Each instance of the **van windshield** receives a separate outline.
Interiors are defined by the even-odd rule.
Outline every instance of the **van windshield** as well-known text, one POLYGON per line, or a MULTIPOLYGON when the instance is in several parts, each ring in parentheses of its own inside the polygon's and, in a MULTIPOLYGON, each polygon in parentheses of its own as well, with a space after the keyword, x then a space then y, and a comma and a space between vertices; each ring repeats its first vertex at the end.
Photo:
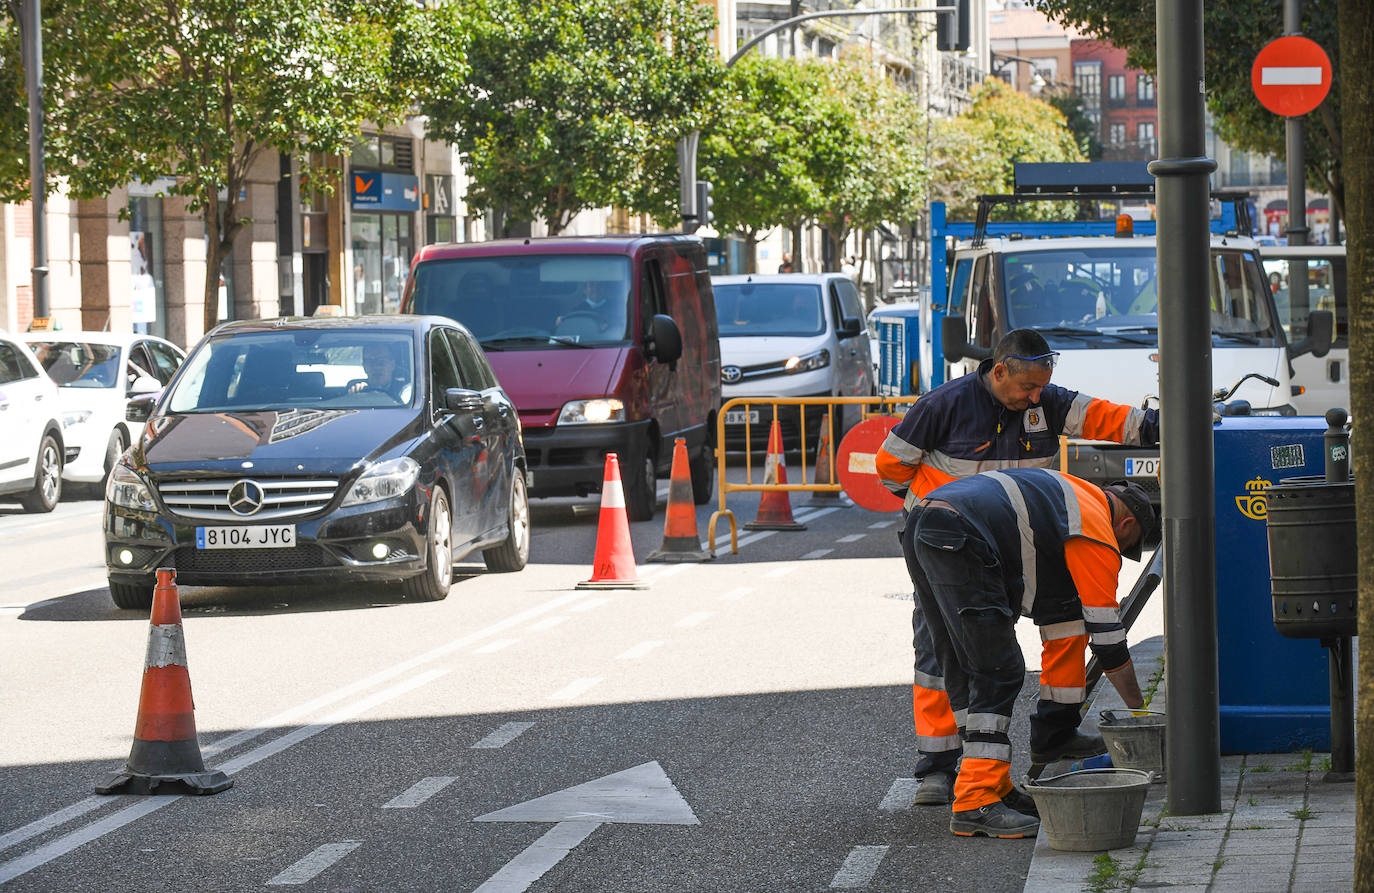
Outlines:
MULTIPOLYGON (((1025 327, 1038 329, 1057 347, 1157 345, 1158 324, 1156 249, 1151 246, 1125 246, 1106 240, 1101 247, 1010 252, 1001 257, 1001 280, 1006 299, 1009 328, 1025 327)), ((1271 311, 1271 298, 1256 260, 1240 250, 1212 251, 1209 280, 1211 329, 1214 344, 1271 343, 1279 337, 1271 311)))
POLYGON ((746 283, 713 283, 720 337, 765 336, 809 336, 824 333, 824 322, 820 286, 813 283, 746 283))
POLYGON ((596 346, 621 344, 629 340, 631 284, 629 258, 619 255, 557 255, 490 256, 426 261, 415 268, 409 313, 443 315, 464 324, 487 349, 545 349, 551 346, 596 346))

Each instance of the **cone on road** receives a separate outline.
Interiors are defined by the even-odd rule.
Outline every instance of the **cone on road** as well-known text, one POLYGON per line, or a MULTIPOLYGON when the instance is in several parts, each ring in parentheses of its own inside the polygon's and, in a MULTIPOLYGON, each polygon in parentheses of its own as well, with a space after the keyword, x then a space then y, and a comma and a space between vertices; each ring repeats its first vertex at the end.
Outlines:
MULTIPOLYGON (((831 415, 828 411, 822 419, 814 467, 813 484, 830 484, 832 475, 830 421, 831 415)), ((840 498, 840 491, 819 491, 812 494, 810 502, 830 505, 840 498)), ((834 483, 838 483, 838 478, 836 474, 834 483)))
POLYGON ((710 553, 702 550, 697 524, 695 505, 685 439, 680 437, 675 439, 663 541, 661 546, 646 558, 646 562, 698 562, 711 560, 714 556, 710 553))
POLYGON ((639 580, 634 557, 617 454, 607 453, 592 578, 576 584, 576 589, 646 589, 648 584, 639 580))
POLYGON ((206 771, 198 744, 178 593, 174 569, 160 568, 156 572, 147 651, 133 744, 124 770, 109 776, 94 787, 97 794, 214 794, 230 788, 234 781, 221 771, 206 771))
MULTIPOLYGON (((762 491, 759 509, 755 520, 744 525, 747 530, 805 530, 806 526, 796 522, 793 518, 788 491, 762 491)), ((778 420, 774 417, 771 427, 763 481, 765 485, 786 484, 786 466, 783 454, 781 433, 778 420)))

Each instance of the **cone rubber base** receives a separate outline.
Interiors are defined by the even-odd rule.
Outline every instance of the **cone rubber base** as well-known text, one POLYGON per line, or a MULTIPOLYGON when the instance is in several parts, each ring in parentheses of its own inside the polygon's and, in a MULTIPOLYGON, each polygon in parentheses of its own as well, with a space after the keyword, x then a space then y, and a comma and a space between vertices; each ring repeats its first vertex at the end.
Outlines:
POLYGON ((645 558, 645 563, 695 563, 713 560, 715 556, 709 552, 703 551, 673 551, 657 550, 645 558))
POLYGON ((637 580, 629 581, 616 581, 612 580, 594 581, 588 580, 576 584, 575 589, 580 590, 613 590, 618 589, 645 590, 649 588, 649 582, 637 580))
POLYGON ((111 775, 95 786, 95 794, 181 795, 212 795, 233 787, 234 780, 222 772, 218 771, 176 775, 146 775, 125 770, 111 775))
POLYGON ((744 529, 749 530, 769 530, 792 531, 798 531, 807 529, 806 525, 795 522, 789 523, 774 523, 753 521, 743 525, 744 529))
POLYGON ((701 550, 699 541, 693 537, 685 536, 683 537, 665 537, 661 547, 650 554, 644 561, 649 562, 664 562, 671 563, 700 562, 712 560, 715 556, 708 552, 701 550))

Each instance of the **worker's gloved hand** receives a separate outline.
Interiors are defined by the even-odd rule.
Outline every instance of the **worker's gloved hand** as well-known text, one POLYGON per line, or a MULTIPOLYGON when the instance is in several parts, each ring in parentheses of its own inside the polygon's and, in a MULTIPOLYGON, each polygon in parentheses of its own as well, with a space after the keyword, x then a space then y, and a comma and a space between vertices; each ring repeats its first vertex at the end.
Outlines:
POLYGON ((1105 671, 1106 675, 1116 689, 1126 707, 1132 710, 1142 709, 1144 705, 1144 699, 1136 678, 1132 661, 1128 660, 1125 664, 1115 669, 1105 671))

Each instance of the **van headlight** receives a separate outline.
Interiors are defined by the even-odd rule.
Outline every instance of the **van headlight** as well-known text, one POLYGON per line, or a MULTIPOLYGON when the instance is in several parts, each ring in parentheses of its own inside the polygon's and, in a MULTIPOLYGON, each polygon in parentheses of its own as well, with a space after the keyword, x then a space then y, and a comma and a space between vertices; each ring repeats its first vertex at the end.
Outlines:
POLYGON ((595 399, 570 401, 563 406, 558 418, 557 424, 593 424, 624 421, 625 416, 624 405, 622 401, 616 398, 597 398, 595 399))
POLYGON ((813 353, 802 356, 792 356, 785 361, 783 371, 788 374, 797 374, 827 367, 830 363, 830 355, 828 349, 822 349, 813 353))
POLYGON ((416 484, 420 465, 411 457, 400 457, 372 465, 355 481, 342 503, 343 507, 370 503, 403 495, 416 484))
POLYGON ((122 461, 115 464, 110 473, 106 490, 106 501, 112 505, 132 509, 151 512, 157 510, 149 489, 139 474, 122 461))

